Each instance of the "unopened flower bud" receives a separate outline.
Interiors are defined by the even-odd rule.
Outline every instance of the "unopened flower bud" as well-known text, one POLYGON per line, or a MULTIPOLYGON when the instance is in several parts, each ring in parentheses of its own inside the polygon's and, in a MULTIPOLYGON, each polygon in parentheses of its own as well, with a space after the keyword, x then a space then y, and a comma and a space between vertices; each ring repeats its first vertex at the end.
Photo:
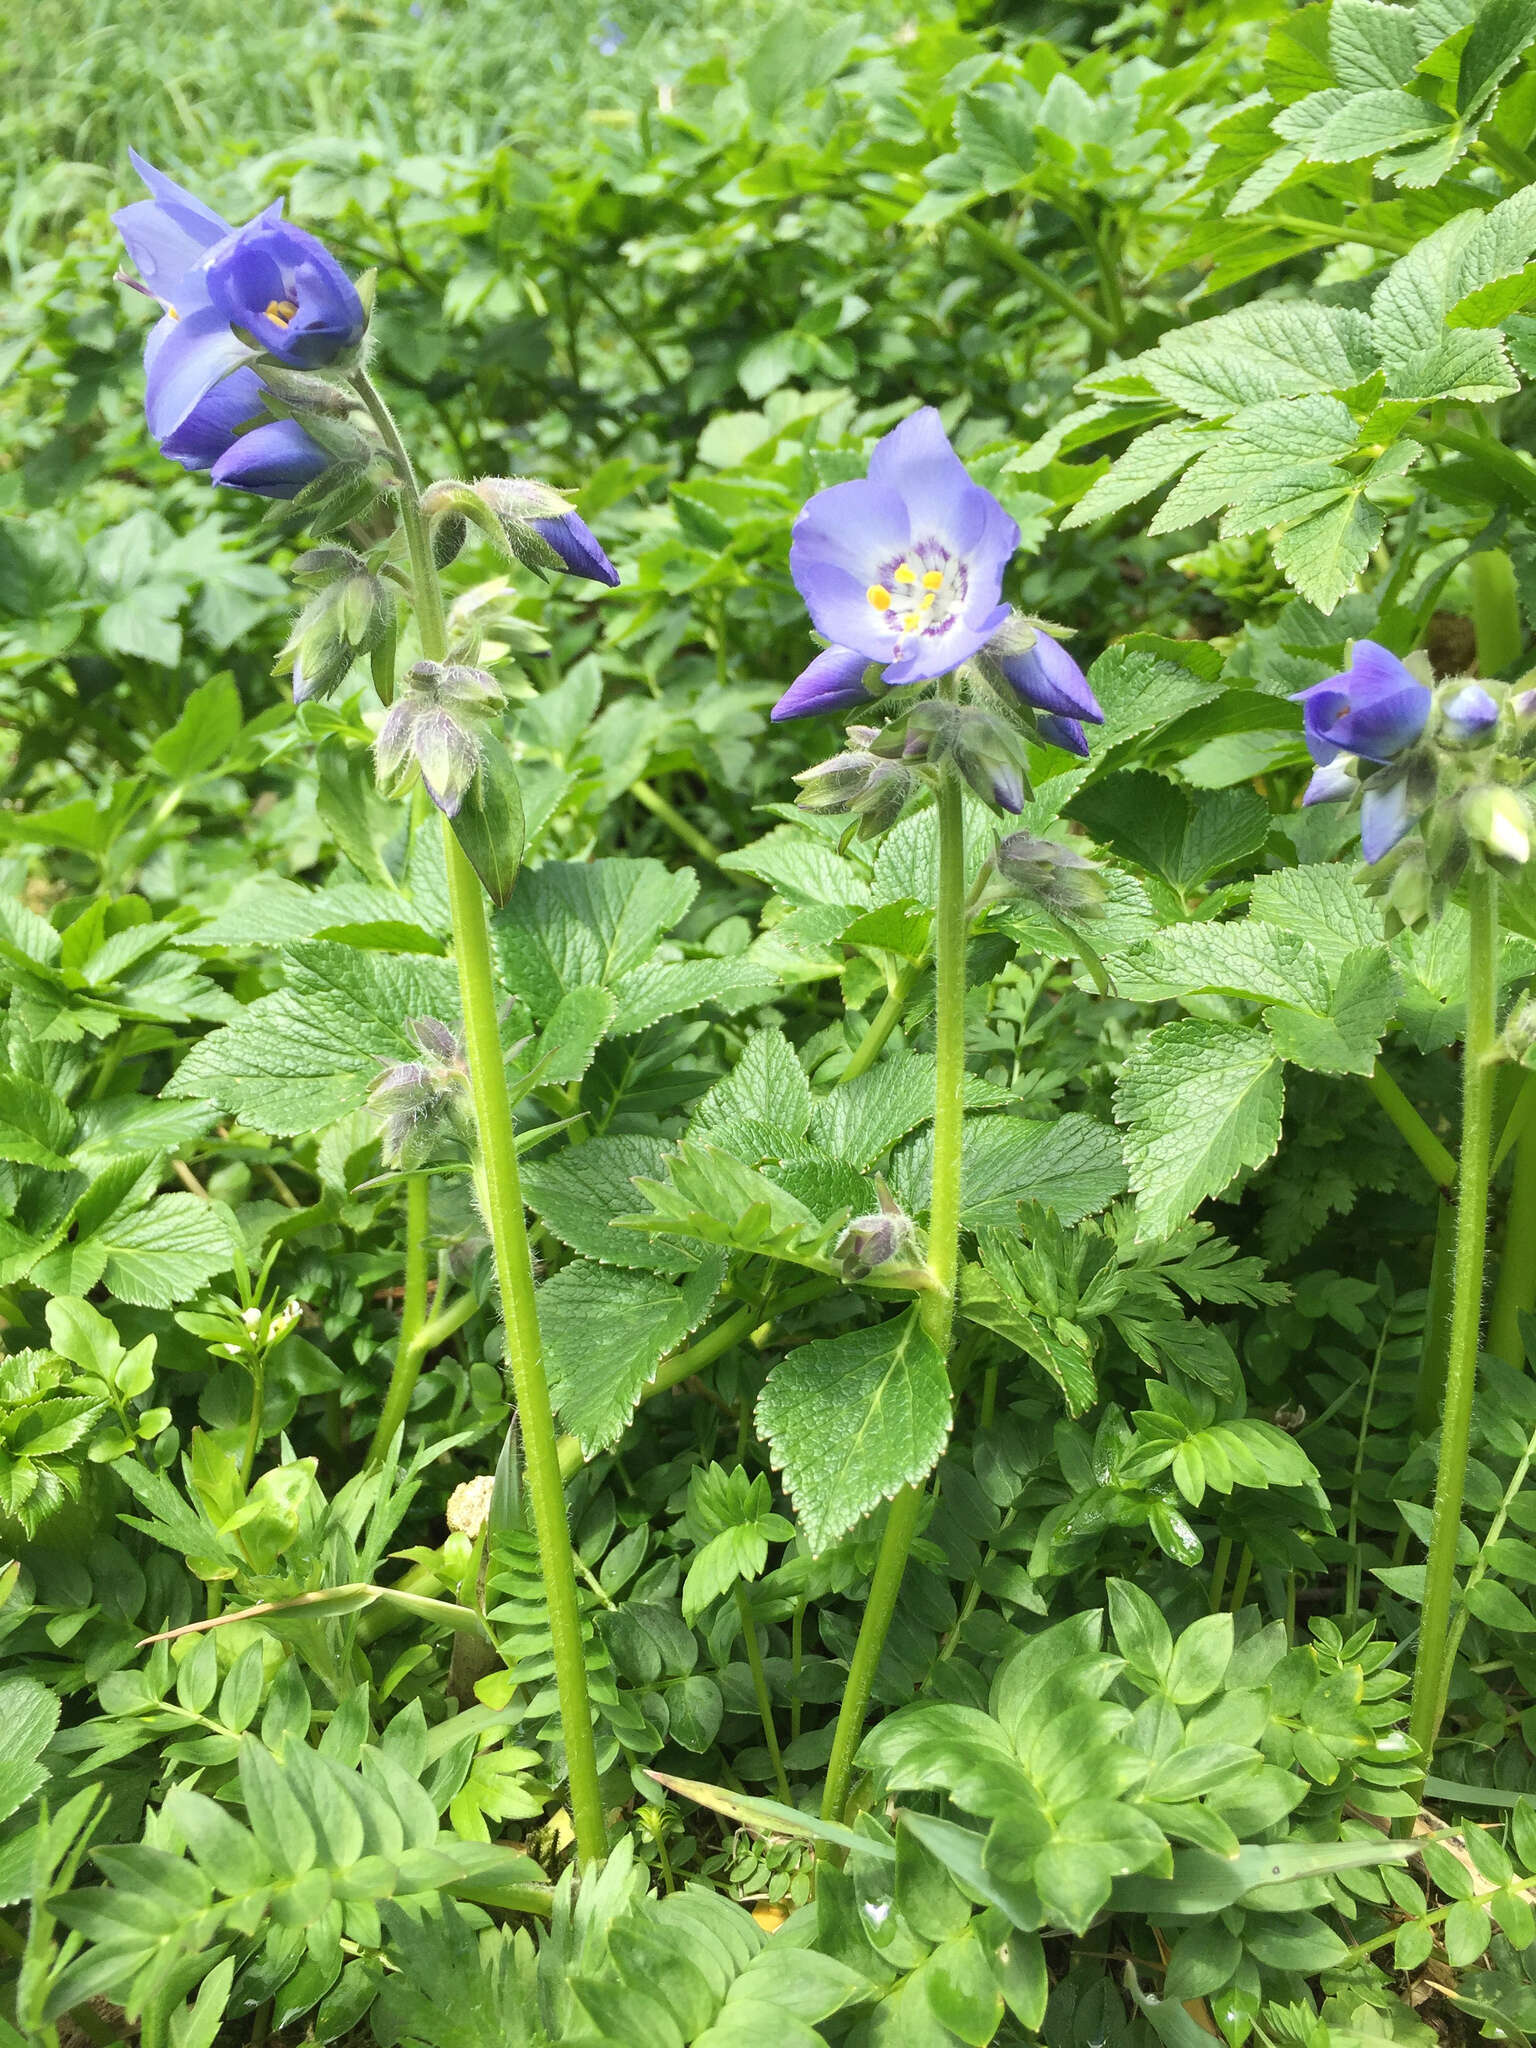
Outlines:
POLYGON ((1352 766, 1348 760, 1341 758, 1335 762, 1316 768, 1303 794, 1302 800, 1304 807, 1321 802, 1348 801, 1358 794, 1359 785, 1352 766))
POLYGON ((1516 1008, 1507 1021, 1503 1035, 1503 1045, 1508 1056, 1519 1063, 1529 1066, 1536 1066, 1536 997, 1527 996, 1516 1008))
POLYGON ((1518 723, 1525 728, 1536 724, 1536 686, 1519 690, 1511 699, 1511 708, 1518 723))
POLYGON ((1077 919, 1102 915, 1108 886, 1100 869, 1068 845, 1022 833, 1011 834, 1000 842, 993 857, 994 870, 999 879, 1055 916, 1077 919))
POLYGON ((387 1163, 408 1168, 422 1164, 447 1136, 462 1135, 467 1114, 467 1076, 456 1039, 448 1028, 431 1019, 413 1019, 406 1028, 426 1052, 446 1055, 435 1064, 407 1060, 384 1069, 368 1095, 368 1107, 383 1120, 382 1150, 387 1163))
POLYGON ((1458 747, 1476 746, 1486 740, 1497 725, 1500 708, 1493 696, 1478 683, 1466 682, 1456 687, 1440 706, 1440 738, 1447 744, 1458 747))
POLYGON ((795 780, 804 786, 796 803, 808 812, 828 814, 850 813, 859 819, 859 838, 872 839, 895 823, 916 785, 914 775, 901 761, 875 754, 865 746, 832 758, 796 775, 795 780))
POLYGON ((1485 785, 1473 789, 1463 800, 1461 811, 1462 822, 1469 838, 1497 864, 1522 867, 1530 857, 1532 822, 1531 813, 1523 797, 1514 790, 1499 785, 1485 785))
POLYGON ((538 570, 564 570, 615 587, 620 578, 602 547, 566 498, 546 484, 529 478, 483 478, 474 485, 475 494, 491 509, 500 525, 508 548, 519 559, 538 570))
POLYGON ((1017 815, 1029 793, 1023 742, 999 717, 978 708, 934 700, 918 704, 908 718, 905 755, 934 763, 947 755, 972 789, 987 805, 1017 815))
POLYGON ((330 694, 345 678, 356 660, 381 642, 394 604, 381 583, 349 549, 315 549, 300 558, 301 572, 307 578, 324 577, 323 584, 299 616, 276 664, 279 669, 291 665, 294 704, 330 694))
POLYGON ((836 1241, 835 1254, 841 1263, 843 1279, 853 1281, 883 1273, 893 1278, 899 1274, 915 1273, 923 1266, 923 1251, 915 1223, 899 1206, 882 1180, 877 1183, 881 1206, 879 1211, 853 1218, 836 1241))

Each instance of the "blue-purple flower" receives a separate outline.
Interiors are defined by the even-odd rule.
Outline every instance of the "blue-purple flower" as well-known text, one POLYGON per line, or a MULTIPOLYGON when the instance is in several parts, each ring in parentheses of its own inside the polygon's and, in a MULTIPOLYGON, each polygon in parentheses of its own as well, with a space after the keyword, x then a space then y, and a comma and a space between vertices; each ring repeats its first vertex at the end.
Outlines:
POLYGON ((131 161, 153 196, 120 210, 113 217, 147 292, 166 309, 146 343, 146 413, 151 432, 162 442, 182 427, 199 403, 230 372, 264 354, 293 369, 312 370, 331 364, 361 343, 367 321, 362 302, 351 280, 317 239, 281 219, 281 199, 238 230, 133 152, 131 161))
POLYGON ((265 410, 263 388, 254 371, 242 366, 213 387, 161 443, 161 452, 189 471, 209 470, 215 483, 276 499, 289 499, 328 467, 330 458, 297 421, 272 419, 265 410))
POLYGON ((1303 706, 1305 739, 1315 762, 1325 767, 1347 753, 1378 763, 1388 763, 1421 737, 1430 716, 1434 694, 1396 657, 1374 642, 1365 639, 1354 644, 1349 670, 1292 695, 1303 706))
POLYGON ((990 493, 972 481, 952 448, 935 409, 925 406, 883 437, 872 452, 867 479, 837 484, 812 496, 795 522, 790 570, 818 631, 834 646, 882 665, 890 686, 929 680, 951 671, 978 653, 1008 614, 1000 602, 1002 573, 1019 542, 1019 528, 990 493))
POLYGON ((1374 865, 1403 838, 1433 794, 1433 785, 1422 791, 1410 765, 1398 761, 1423 736, 1433 708, 1433 692, 1396 657, 1376 643, 1364 639, 1354 644, 1349 670, 1292 695, 1303 706, 1305 739, 1317 768, 1304 795, 1304 803, 1341 800, 1360 787, 1362 853, 1374 865), (1357 785, 1344 762, 1349 756, 1378 767, 1357 785))

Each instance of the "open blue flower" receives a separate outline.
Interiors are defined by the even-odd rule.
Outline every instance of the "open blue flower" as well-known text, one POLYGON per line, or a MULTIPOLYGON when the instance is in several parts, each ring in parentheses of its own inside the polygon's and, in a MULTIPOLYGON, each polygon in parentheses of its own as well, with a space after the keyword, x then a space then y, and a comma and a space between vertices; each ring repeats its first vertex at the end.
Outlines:
POLYGON ((990 493, 972 481, 950 444, 935 409, 925 406, 876 443, 866 479, 835 485, 812 496, 795 522, 790 570, 819 632, 837 647, 884 666, 891 686, 928 680, 949 672, 977 654, 1008 613, 999 603, 1003 570, 1019 543, 1019 528, 990 493))
POLYGON ((280 199, 239 230, 132 151, 133 165, 153 195, 113 215, 145 290, 166 309, 146 343, 146 414, 151 433, 161 442, 175 434, 214 385, 264 352, 293 368, 314 369, 332 361, 361 342, 367 319, 355 287, 317 239, 282 221, 280 199))
POLYGON ((1362 640, 1354 644, 1349 670, 1292 695, 1303 706, 1305 739, 1315 762, 1327 767, 1344 753, 1379 763, 1389 762, 1420 738, 1429 719, 1434 694, 1399 659, 1374 642, 1362 640))
POLYGON ((327 468, 330 457, 296 421, 270 419, 264 409, 262 383, 252 370, 242 366, 212 388, 161 443, 161 453, 190 471, 210 470, 213 482, 275 499, 289 499, 327 468))

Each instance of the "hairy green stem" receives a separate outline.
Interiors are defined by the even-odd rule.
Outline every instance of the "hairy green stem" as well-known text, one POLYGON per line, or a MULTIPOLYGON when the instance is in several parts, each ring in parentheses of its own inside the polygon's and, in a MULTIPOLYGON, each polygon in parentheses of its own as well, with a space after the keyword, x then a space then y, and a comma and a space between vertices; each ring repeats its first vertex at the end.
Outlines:
MULTIPOLYGON (((478 879, 445 816, 443 834, 450 910, 478 1144, 477 1180, 501 1292, 509 1371, 517 1411, 549 1622, 577 1852, 583 1863, 602 1859, 608 1848, 587 1685, 573 1551, 566 1513, 553 1413, 544 1365, 484 896, 478 879)), ((365 373, 354 381, 399 470, 398 501, 410 556, 418 626, 424 657, 441 661, 448 650, 442 592, 411 462, 388 408, 365 373)))
POLYGON ((1452 1279, 1455 1260, 1456 1210, 1452 1203, 1442 1197, 1437 1206, 1437 1219, 1416 1388, 1413 1424, 1415 1434, 1422 1439, 1432 1434, 1437 1425, 1445 1386, 1449 1341, 1452 1279))
MULTIPOLYGON (((963 799, 954 768, 945 763, 937 793, 938 868, 935 928, 936 1080, 928 1266, 934 1285, 920 1297, 916 1310, 925 1332, 947 1361, 951 1339, 958 1260, 963 1126, 965 958, 967 933, 963 799)), ((891 1501, 836 1726, 821 1805, 824 1820, 842 1817, 873 1685, 923 1505, 924 1485, 920 1482, 903 1488, 891 1501)))
POLYGON ((1468 891, 1470 919, 1463 1083, 1463 1115, 1450 1345, 1438 1470, 1408 1732, 1419 1747, 1422 1773, 1429 1771, 1449 1684, 1448 1630, 1455 1585, 1455 1559, 1466 1472, 1480 1330, 1485 1266, 1497 1006, 1497 878, 1480 863, 1471 872, 1468 891))
POLYGON ((787 1805, 792 1802, 775 1726, 772 1703, 750 1600, 746 1586, 738 1580, 733 1590, 754 1690, 779 1798, 787 1805))
POLYGON ((1504 1238, 1489 1320, 1488 1350, 1514 1366, 1522 1360, 1521 1316, 1536 1310, 1536 1130, 1531 1130, 1521 1105, 1536 1101, 1536 1073, 1522 1078, 1521 1094, 1510 1120, 1521 1113, 1524 1129, 1515 1146, 1513 1177, 1505 1221, 1504 1238))
POLYGON ((1383 1110, 1435 1183, 1444 1190, 1453 1188, 1457 1176, 1457 1163, 1447 1147, 1438 1139, 1381 1062, 1377 1061, 1369 1077, 1369 1086, 1383 1110))
POLYGON ((1516 665, 1524 648, 1514 567, 1509 555, 1500 549, 1482 549, 1472 555, 1469 565, 1472 584, 1473 612, 1479 673, 1484 677, 1497 676, 1516 665))
POLYGON ((422 1353, 413 1350, 414 1340, 426 1317, 428 1266, 427 1247, 429 1182, 425 1174, 414 1174, 406 1181, 405 1248, 402 1307, 394 1363, 385 1400, 366 1460, 367 1470, 379 1465, 403 1421, 419 1375, 422 1353))
POLYGON ((252 1396, 246 1435, 240 1465, 240 1478, 242 1487, 248 1490, 260 1441, 265 1397, 266 1353, 263 1346, 252 1366, 252 1396))
POLYGON ((868 1070, 875 1062, 894 1029, 902 1020, 908 1000, 927 963, 925 956, 903 966, 881 1007, 866 1029, 848 1064, 838 1076, 838 1085, 850 1082, 868 1070))

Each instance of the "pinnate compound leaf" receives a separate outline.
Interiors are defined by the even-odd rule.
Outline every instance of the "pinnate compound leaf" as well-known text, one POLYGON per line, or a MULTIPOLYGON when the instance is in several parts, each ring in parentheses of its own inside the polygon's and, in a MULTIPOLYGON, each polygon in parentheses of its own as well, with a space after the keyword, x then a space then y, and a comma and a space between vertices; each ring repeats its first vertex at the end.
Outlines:
POLYGON ((878 1325, 807 1343, 783 1358, 770 1374, 757 1403, 756 1421, 793 1500, 799 1524, 813 1552, 825 1550, 881 1502, 928 1474, 940 1456, 951 1425, 950 1390, 943 1357, 912 1310, 878 1325))
POLYGON ((678 1286, 656 1271, 609 1266, 579 1258, 547 1279, 538 1291, 539 1313, 552 1392, 563 1425, 579 1437, 586 1455, 617 1442, 662 1358, 691 1334, 708 1313, 724 1279, 725 1254, 712 1251, 678 1286))
POLYGON ((1278 1054, 1267 1034, 1235 1024, 1190 1019, 1157 1028, 1127 1062, 1116 1091, 1116 1117, 1126 1128, 1125 1151, 1132 1189, 1137 1194, 1139 1234, 1153 1238, 1166 1235, 1185 1222, 1202 1199, 1221 1193, 1244 1168, 1258 1167, 1278 1146, 1284 1095, 1278 1054))
POLYGON ((453 1025, 459 1008, 456 972, 450 963, 420 957, 400 958, 327 940, 301 941, 287 952, 288 977, 285 987, 252 1003, 237 1020, 209 1034, 195 1046, 162 1092, 168 1096, 206 1096, 259 1129, 284 1137, 319 1129, 361 1107, 384 1065, 419 1057, 419 1049, 404 1029, 408 1018, 429 1016, 453 1025))

